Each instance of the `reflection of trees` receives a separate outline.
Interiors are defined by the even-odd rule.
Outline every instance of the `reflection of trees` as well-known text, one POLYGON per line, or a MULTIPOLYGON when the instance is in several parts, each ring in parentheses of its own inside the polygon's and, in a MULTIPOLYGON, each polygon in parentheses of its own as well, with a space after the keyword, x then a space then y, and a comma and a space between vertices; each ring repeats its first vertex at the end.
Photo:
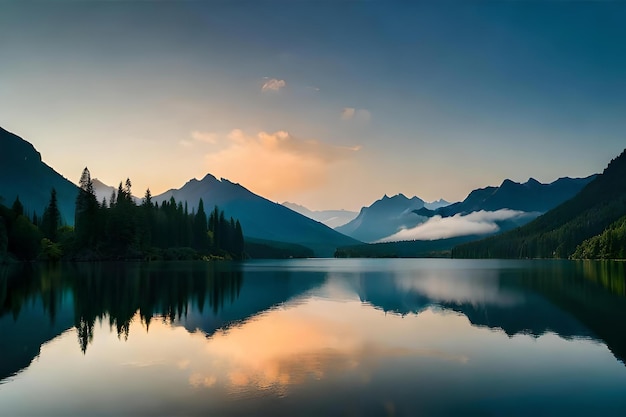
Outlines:
POLYGON ((614 294, 622 297, 626 297, 626 262, 616 261, 582 261, 577 263, 579 268, 582 269, 585 278, 603 287, 607 290, 614 294))
POLYGON ((22 308, 26 303, 34 301, 36 299, 40 299, 51 321, 54 322, 59 305, 61 302, 64 289, 58 267, 46 268, 46 274, 41 274, 37 266, 30 264, 19 264, 4 268, 0 268, 0 317, 10 313, 15 318, 17 318, 22 308))
MULTIPOLYGON (((626 263, 605 261, 534 261, 521 268, 499 269, 493 285, 501 295, 505 293, 521 295, 520 301, 509 305, 477 299, 457 300, 445 298, 445 292, 439 297, 431 295, 421 287, 409 288, 391 284, 381 274, 375 272, 363 274, 360 279, 360 296, 362 300, 386 311, 402 314, 419 313, 432 305, 461 313, 467 317, 473 325, 501 329, 509 335, 521 333, 539 336, 548 331, 554 332, 565 338, 572 337, 593 337, 603 341, 619 360, 626 361, 626 336, 620 323, 626 322, 626 263)), ((469 274, 466 279, 474 284, 480 293, 482 283, 466 271, 460 271, 453 274, 469 274)), ((442 272, 439 278, 442 283, 455 281, 442 272)))
POLYGON ((624 273, 626 265, 621 262, 601 261, 582 261, 578 262, 558 262, 549 267, 540 267, 533 271, 527 271, 523 279, 523 285, 546 298, 553 304, 569 313, 587 327, 596 335, 605 342, 607 346, 620 361, 624 362, 626 358, 626 334, 620 324, 626 322, 626 295, 624 291, 626 277, 624 273))
POLYGON ((77 330, 79 343, 83 352, 92 340, 95 323, 108 317, 109 325, 117 331, 118 337, 127 338, 131 323, 138 311, 140 320, 148 327, 153 317, 160 317, 165 321, 175 321, 186 315, 190 307, 202 312, 207 306, 215 313, 238 298, 243 279, 240 269, 234 264, 195 262, 174 263, 116 263, 43 265, 35 267, 26 265, 0 275, 0 317, 10 312, 15 318, 24 304, 40 297, 45 311, 53 322, 57 306, 61 303, 64 292, 72 295, 74 306, 74 323, 77 330))

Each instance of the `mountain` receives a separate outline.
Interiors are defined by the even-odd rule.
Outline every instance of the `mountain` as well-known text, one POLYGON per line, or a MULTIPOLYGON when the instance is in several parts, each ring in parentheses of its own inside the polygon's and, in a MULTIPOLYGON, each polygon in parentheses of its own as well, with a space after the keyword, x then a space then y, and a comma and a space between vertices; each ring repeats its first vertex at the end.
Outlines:
MULTIPOLYGON (((104 183, 97 178, 92 179, 93 186, 97 201, 100 203, 105 199, 109 204, 111 197, 112 193, 117 194, 118 189, 116 187, 110 186, 104 183)), ((138 205, 141 204, 141 199, 135 196, 131 196, 132 200, 138 205)))
POLYGON ((313 250, 316 256, 332 256, 337 247, 354 244, 359 242, 307 217, 295 212, 284 206, 270 201, 251 192, 242 186, 223 179, 219 180, 208 173, 202 180, 193 179, 187 182, 182 188, 170 190, 160 195, 153 197, 153 201, 159 203, 172 197, 177 201, 187 201, 190 210, 197 208, 198 203, 201 197, 207 212, 217 205, 224 211, 227 217, 233 217, 240 220, 245 237, 263 240, 293 243, 307 247, 313 250))
MULTIPOLYGON (((594 175, 585 178, 561 178, 549 184, 543 184, 532 178, 525 183, 519 183, 506 179, 497 187, 491 186, 474 190, 461 202, 449 204, 443 199, 429 204, 416 197, 409 199, 401 194, 390 198, 386 196, 369 207, 364 207, 356 218, 350 222, 334 229, 344 234, 366 242, 393 240, 438 239, 432 236, 425 238, 419 233, 412 233, 414 228, 436 215, 443 218, 480 212, 489 213, 504 209, 509 209, 524 213, 516 218, 514 223, 498 225, 494 230, 477 234, 490 234, 525 224, 545 212, 574 196, 596 176, 594 175)), ((444 224, 435 226, 439 231, 447 228, 444 224)), ((460 230, 454 236, 470 235, 460 230)), ((454 237, 450 233, 446 232, 439 237, 454 237)))
POLYGON ((93 186, 97 201, 102 202, 104 198, 109 203, 111 198, 112 193, 117 193, 117 189, 115 187, 107 185, 102 182, 97 178, 92 179, 93 186))
POLYGON ((577 246, 587 239, 600 234, 614 222, 626 214, 626 149, 618 157, 611 161, 603 173, 597 176, 590 182, 575 196, 526 225, 506 233, 479 241, 458 246, 453 249, 453 257, 465 257, 482 258, 486 257, 509 258, 566 258, 573 254, 577 246))
POLYGON ((434 210, 450 205, 451 203, 443 199, 440 199, 429 203, 428 202, 424 203, 424 208, 431 210, 434 210))
POLYGON ((505 179, 499 187, 491 186, 474 190, 461 202, 455 203, 429 212, 421 209, 417 214, 430 217, 437 215, 448 217, 459 213, 464 214, 482 210, 489 211, 495 211, 501 209, 509 209, 527 212, 537 212, 544 213, 576 195, 581 189, 594 179, 595 174, 584 178, 571 178, 565 177, 548 184, 543 184, 531 177, 526 183, 519 183, 505 179))
POLYGON ((26 213, 30 215, 34 212, 41 216, 50 199, 50 192, 53 187, 57 192, 58 205, 62 218, 62 222, 70 225, 74 223, 74 207, 79 188, 42 161, 40 153, 28 142, 16 135, 0 128, 0 203, 10 207, 17 195, 23 205, 26 213))
POLYGON ((363 207, 357 217, 345 225, 335 228, 337 231, 354 238, 360 240, 367 242, 374 242, 396 233, 401 229, 414 227, 425 220, 424 216, 419 216, 413 212, 424 207, 424 201, 417 197, 408 198, 401 193, 392 197, 385 196, 368 207, 363 207))
POLYGON ((319 222, 323 223, 329 227, 334 228, 344 225, 354 219, 359 214, 356 212, 343 210, 327 210, 313 211, 301 205, 289 202, 283 202, 282 205, 294 211, 319 222))

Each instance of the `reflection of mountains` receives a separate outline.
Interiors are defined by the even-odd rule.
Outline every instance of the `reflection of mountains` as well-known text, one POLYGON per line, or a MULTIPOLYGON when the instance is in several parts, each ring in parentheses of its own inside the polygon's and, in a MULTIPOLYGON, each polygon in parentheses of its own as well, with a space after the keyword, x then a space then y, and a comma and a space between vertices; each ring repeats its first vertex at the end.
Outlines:
POLYGON ((550 268, 543 264, 537 268, 477 270, 442 270, 414 274, 410 276, 397 275, 386 279, 374 273, 361 276, 359 294, 361 300, 385 311, 401 314, 417 314, 429 307, 437 307, 464 314, 473 325, 500 329, 510 336, 522 333, 537 337, 549 331, 553 332, 565 338, 588 337, 603 341, 618 359, 624 363, 626 356, 626 335, 619 324, 626 322, 626 299, 624 295, 624 266, 612 270, 597 271, 599 263, 589 264, 583 269, 581 264, 567 263, 553 263, 550 268), (608 291, 616 288, 622 292, 608 291))
POLYGON ((184 327, 189 331, 194 331, 198 330, 210 337, 217 330, 234 325, 238 325, 261 312, 271 309, 297 297, 312 288, 322 285, 326 278, 326 274, 322 272, 309 272, 305 278, 302 272, 298 272, 298 279, 291 280, 291 273, 287 271, 258 270, 250 274, 246 273, 246 282, 238 294, 237 302, 224 305, 214 314, 203 314, 201 310, 191 310, 181 320, 184 327))
POLYGON ((110 326, 115 329, 120 337, 127 337, 131 321, 138 317, 147 328, 155 317, 168 322, 180 322, 189 330, 200 330, 211 335, 219 328, 238 323, 275 305, 282 303, 323 282, 323 275, 317 274, 309 280, 298 279, 296 284, 291 282, 289 274, 256 274, 243 286, 244 273, 240 265, 227 263, 181 262, 177 263, 162 263, 82 264, 33 267, 27 265, 4 271, 0 279, 0 381, 26 367, 39 354, 40 346, 75 326, 80 347, 84 353, 92 340, 95 323, 107 320, 110 326))

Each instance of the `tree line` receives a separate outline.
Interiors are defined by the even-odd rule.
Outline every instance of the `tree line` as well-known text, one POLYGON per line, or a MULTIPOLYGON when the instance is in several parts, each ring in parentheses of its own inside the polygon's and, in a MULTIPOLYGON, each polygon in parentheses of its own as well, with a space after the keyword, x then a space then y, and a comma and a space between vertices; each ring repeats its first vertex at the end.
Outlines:
POLYGON ((230 259, 240 259, 244 257, 244 239, 240 221, 232 218, 226 218, 225 213, 216 206, 207 216, 202 199, 198 202, 197 210, 189 211, 187 202, 177 201, 172 197, 160 204, 153 202, 149 188, 139 205, 134 202, 131 192, 131 181, 120 182, 117 192, 113 192, 109 200, 97 201, 88 167, 80 177, 78 194, 76 199, 74 227, 61 224, 61 218, 55 190, 51 190, 50 201, 40 218, 34 212, 32 217, 25 214, 18 196, 10 209, 0 204, 0 259, 10 254, 21 260, 45 259, 50 260, 66 259, 75 260, 134 259, 196 259, 206 257, 216 257, 230 259))
POLYGON ((613 223, 602 233, 584 241, 577 248, 571 257, 575 259, 626 259, 626 216, 623 216, 617 221, 613 223))

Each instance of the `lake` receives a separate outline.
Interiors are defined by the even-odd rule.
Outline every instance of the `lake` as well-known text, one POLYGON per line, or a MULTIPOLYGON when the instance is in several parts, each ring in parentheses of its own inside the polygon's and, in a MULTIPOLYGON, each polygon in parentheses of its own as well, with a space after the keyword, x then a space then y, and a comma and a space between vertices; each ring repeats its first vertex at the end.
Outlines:
POLYGON ((336 416, 483 416, 626 415, 626 264, 617 262, 463 260, 437 259, 314 259, 304 260, 229 262, 192 262, 25 265, 0 268, 0 415, 13 416, 336 416))

